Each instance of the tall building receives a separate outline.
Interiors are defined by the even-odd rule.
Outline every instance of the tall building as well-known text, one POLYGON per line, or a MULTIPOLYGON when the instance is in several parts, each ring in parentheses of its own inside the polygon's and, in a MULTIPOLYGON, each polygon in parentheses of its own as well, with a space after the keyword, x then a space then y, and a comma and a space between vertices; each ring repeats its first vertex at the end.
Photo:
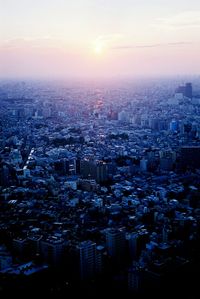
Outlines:
POLYGON ((23 238, 17 237, 19 238, 13 239, 13 247, 14 251, 17 256, 23 257, 27 250, 27 238, 23 238))
POLYGON ((173 170, 173 166, 174 164, 172 158, 168 157, 162 157, 164 158, 160 158, 160 170, 166 171, 170 171, 173 170))
POLYGON ((128 271, 128 287, 129 291, 138 292, 141 290, 142 284, 142 269, 137 263, 133 263, 133 265, 128 271))
POLYGON ((182 95, 191 99, 193 95, 192 87, 192 83, 187 83, 184 85, 179 86, 176 90, 176 93, 179 93, 184 94, 182 95))
POLYGON ((168 234, 169 232, 166 226, 164 224, 162 231, 162 241, 165 243, 169 242, 168 241, 168 234))
POLYGON ((5 246, 1 245, 0 248, 0 271, 10 267, 12 264, 12 256, 7 250, 5 246))
POLYGON ((181 166, 183 167, 196 168, 200 168, 200 146, 184 146, 182 147, 181 148, 180 156, 181 160, 181 166))
POLYGON ((28 250, 28 254, 33 257, 36 257, 34 256, 37 256, 35 255, 40 253, 40 242, 42 238, 42 236, 40 235, 32 235, 31 237, 31 235, 27 237, 27 241, 28 245, 27 244, 28 250))
POLYGON ((125 237, 125 233, 123 229, 118 229, 108 228, 106 231, 106 246, 108 253, 108 254, 111 258, 117 262, 118 262, 122 261, 125 256, 125 247, 126 243, 125 237))
POLYGON ((172 120, 169 125, 169 127, 170 131, 175 132, 179 131, 178 130, 178 121, 174 120, 172 120))
POLYGON ((107 179, 108 172, 108 168, 106 163, 102 161, 98 161, 96 167, 96 179, 97 183, 105 182, 107 179))
POLYGON ((96 262, 97 256, 96 247, 96 243, 93 242, 89 240, 88 240, 80 243, 77 248, 79 255, 79 264, 80 276, 81 280, 86 280, 91 279, 95 276, 96 272, 96 262))
POLYGON ((143 159, 140 160, 140 171, 142 172, 146 172, 148 168, 148 160, 147 160, 143 158, 143 159))
POLYGON ((176 93, 185 95, 185 85, 182 85, 178 86, 178 87, 175 91, 176 93))
POLYGON ((41 241, 41 252, 46 262, 56 267, 61 265, 63 258, 64 245, 65 245, 64 239, 53 236, 50 236, 44 240, 41 241))
POLYGON ((80 165, 80 173, 83 178, 86 178, 95 179, 97 183, 105 182, 107 179, 108 172, 108 168, 106 163, 102 161, 96 161, 84 159, 85 160, 81 160, 80 165))
POLYGON ((127 123, 130 121, 130 116, 128 111, 126 111, 122 110, 122 111, 118 113, 118 119, 120 122, 127 123))
POLYGON ((6 164, 2 163, 0 163, 0 186, 1 186, 5 187, 9 185, 10 181, 9 179, 10 175, 10 171, 8 166, 6 164))
POLYGON ((104 266, 104 259, 105 247, 100 245, 96 247, 96 274, 101 274, 103 270, 104 266))
POLYGON ((80 161, 80 173, 83 178, 90 178, 94 179, 95 177, 95 168, 94 161, 88 159, 84 159, 80 161))
POLYGON ((166 171, 168 171, 173 170, 174 164, 176 160, 176 153, 174 151, 168 150, 162 150, 159 152, 160 160, 160 169, 166 171))
POLYGON ((159 128, 159 119, 157 118, 150 118, 149 121, 149 125, 152 130, 158 130, 159 128))
POLYGON ((77 159, 75 161, 75 165, 76 169, 75 167, 76 171, 76 174, 80 174, 81 166, 81 160, 78 156, 77 159))
POLYGON ((193 94, 192 91, 192 84, 190 83, 186 83, 185 86, 185 94, 184 95, 189 98, 191 99, 193 94))
POLYGON ((142 231, 129 233, 131 234, 128 236, 129 250, 130 256, 132 260, 134 260, 138 258, 142 251, 145 247, 148 240, 149 239, 148 234, 146 230, 142 231))
POLYGON ((69 174, 69 162, 68 160, 64 158, 65 159, 61 159, 54 162, 54 167, 55 171, 61 175, 65 175, 69 174))
POLYGON ((130 234, 128 238, 129 248, 130 255, 131 259, 136 259, 138 251, 138 242, 139 236, 138 238, 138 233, 134 232, 130 234))

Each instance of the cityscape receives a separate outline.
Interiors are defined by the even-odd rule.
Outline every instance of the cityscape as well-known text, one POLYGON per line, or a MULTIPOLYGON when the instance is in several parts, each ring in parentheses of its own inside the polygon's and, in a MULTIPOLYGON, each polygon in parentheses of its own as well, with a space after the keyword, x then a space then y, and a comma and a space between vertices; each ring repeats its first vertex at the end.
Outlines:
POLYGON ((176 87, 176 82, 151 81, 131 87, 91 88, 87 85, 76 87, 68 87, 64 84, 55 85, 33 82, 1 83, 1 169, 0 174, 1 196, 1 217, 0 221, 1 245, 0 258, 1 264, 2 292, 8 293, 11 286, 20 292, 20 288, 33 291, 39 288, 41 292, 64 294, 75 290, 78 284, 85 292, 99 291, 122 292, 129 294, 136 293, 166 291, 189 292, 196 287, 196 270, 199 275, 199 231, 200 209, 199 205, 200 163, 200 93, 197 77, 195 89, 191 82, 176 87), (46 279, 52 283, 40 285, 41 277, 43 283, 46 279), (194 278, 190 284, 188 273, 194 278))
MULTIPOLYGON (((200 44, 193 39, 200 26, 200 4, 194 0, 192 10, 186 0, 182 1, 183 9, 177 18, 167 18, 160 1, 152 1, 152 5, 126 0, 123 5, 120 1, 103 1, 77 0, 75 4, 67 4, 62 0, 40 1, 20 1, 19 6, 8 1, 0 15, 13 19, 13 29, 10 22, 0 41, 0 298, 7 298, 12 295, 22 297, 43 295, 58 298, 71 298, 79 295, 89 297, 124 296, 124 298, 144 298, 148 296, 158 298, 173 296, 191 299, 198 299, 200 270, 200 89, 199 56, 194 56, 200 44), (62 41, 62 53, 57 44, 61 45, 61 37, 39 37, 39 25, 48 32, 46 25, 52 24, 55 36, 59 31, 60 25, 72 25, 75 17, 81 22, 74 29, 73 39, 68 31, 62 41), (141 37, 135 35, 135 44, 130 37, 129 18, 134 11, 139 12, 144 26, 140 28, 141 37), (94 31, 95 38, 90 49, 76 43, 75 38, 86 41, 94 31), (149 40, 145 34, 147 22, 159 20, 162 34, 158 30, 154 23, 147 23, 155 40, 149 40), (108 25, 112 33, 100 33, 96 20, 102 20, 102 29, 108 25), (79 50, 83 52, 87 49, 91 56, 90 61, 77 54, 79 50), (121 20, 121 33, 114 33, 112 27, 121 20), (31 5, 30 21, 25 18, 27 5, 31 5), (68 11, 69 20, 63 20, 62 8, 68 11), (43 12, 46 8, 47 22, 42 26, 43 12), (56 7, 55 20, 49 18, 56 7), (69 56, 68 47, 73 50, 74 56, 69 56), (89 15, 95 28, 90 29, 89 15), (80 28, 79 37, 74 33, 80 28), (160 40, 165 32, 165 41, 160 40), (135 69, 141 62, 141 68, 135 69)), ((170 1, 168 11, 178 12, 180 0, 170 1)), ((136 25, 140 23, 140 18, 136 17, 136 25)))

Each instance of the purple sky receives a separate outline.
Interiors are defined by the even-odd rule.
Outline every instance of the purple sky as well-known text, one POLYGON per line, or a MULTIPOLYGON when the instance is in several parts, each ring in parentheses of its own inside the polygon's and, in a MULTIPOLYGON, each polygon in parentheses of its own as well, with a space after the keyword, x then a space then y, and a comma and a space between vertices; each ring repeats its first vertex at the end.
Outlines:
POLYGON ((121 77, 198 74, 200 69, 200 0, 170 0, 166 1, 160 0, 122 0, 78 0, 74 1, 56 0, 0 0, 0 78, 54 78, 121 77))

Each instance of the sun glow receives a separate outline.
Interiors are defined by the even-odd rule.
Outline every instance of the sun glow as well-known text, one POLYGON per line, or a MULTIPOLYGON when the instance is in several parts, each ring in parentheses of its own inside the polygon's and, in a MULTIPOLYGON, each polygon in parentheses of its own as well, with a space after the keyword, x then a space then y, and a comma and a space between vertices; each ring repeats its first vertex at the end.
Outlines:
POLYGON ((95 53, 98 54, 102 54, 103 48, 102 46, 98 45, 97 45, 94 50, 95 50, 95 53))
POLYGON ((102 41, 97 40, 94 45, 94 51, 97 55, 101 55, 104 51, 105 45, 102 41))

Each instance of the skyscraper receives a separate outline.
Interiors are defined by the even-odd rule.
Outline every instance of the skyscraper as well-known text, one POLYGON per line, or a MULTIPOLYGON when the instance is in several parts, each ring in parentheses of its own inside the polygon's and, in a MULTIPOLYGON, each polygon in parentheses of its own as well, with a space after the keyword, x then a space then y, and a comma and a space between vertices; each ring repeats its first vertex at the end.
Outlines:
POLYGON ((186 83, 185 86, 185 91, 184 95, 189 98, 191 99, 192 97, 192 84, 190 83, 186 83))
POLYGON ((89 240, 88 240, 80 243, 77 248, 79 253, 80 276, 81 280, 86 280, 90 279, 94 277, 96 272, 96 256, 97 258, 96 249, 96 243, 93 242, 89 240))
POLYGON ((106 245, 108 253, 111 258, 117 262, 123 261, 122 260, 125 254, 125 233, 122 229, 118 229, 108 228, 106 231, 106 245))
POLYGON ((107 168, 108 168, 106 163, 102 161, 98 161, 96 165, 96 180, 98 183, 105 182, 107 178, 107 168))
POLYGON ((200 158, 199 160, 200 154, 200 146, 182 146, 180 152, 180 156, 181 166, 183 167, 196 168, 200 168, 200 158))
POLYGON ((176 93, 181 93, 184 94, 182 95, 191 99, 192 97, 192 83, 187 83, 184 85, 179 86, 176 90, 176 93))
POLYGON ((135 261, 132 266, 128 271, 128 285, 129 291, 132 291, 137 292, 141 289, 142 281, 142 270, 140 266, 135 261))
POLYGON ((45 239, 41 241, 41 252, 46 262, 56 267, 61 265, 63 259, 63 255, 64 247, 65 243, 63 239, 54 236, 50 236, 45 239))

